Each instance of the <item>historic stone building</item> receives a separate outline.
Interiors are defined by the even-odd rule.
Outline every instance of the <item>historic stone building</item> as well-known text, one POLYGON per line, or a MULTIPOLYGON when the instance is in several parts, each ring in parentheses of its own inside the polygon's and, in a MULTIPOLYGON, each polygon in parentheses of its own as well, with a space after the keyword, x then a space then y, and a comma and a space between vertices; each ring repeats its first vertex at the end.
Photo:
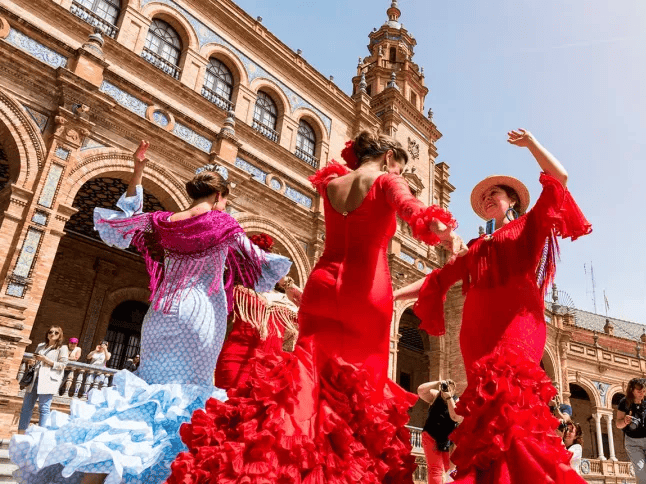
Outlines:
MULTIPOLYGON (((115 369, 138 351, 142 317, 148 306, 147 277, 142 259, 134 252, 111 249, 100 242, 92 229, 92 209, 97 206, 112 207, 126 187, 132 168, 131 153, 142 138, 152 142, 143 182, 147 209, 179 210, 190 203, 182 185, 199 167, 211 162, 225 166, 234 185, 229 210, 250 233, 267 232, 276 240, 278 251, 294 260, 292 276, 302 285, 324 246, 321 201, 306 179, 340 152, 347 140, 362 129, 379 129, 396 137, 408 150, 411 161, 405 175, 414 194, 426 204, 436 203, 448 208, 452 190, 447 164, 438 162, 437 142, 442 135, 425 109, 426 88, 423 69, 413 61, 417 40, 401 25, 397 1, 392 1, 384 24, 369 34, 368 56, 360 58, 350 97, 267 30, 259 18, 253 19, 230 0, 7 0, 0 3, 0 342, 0 425, 4 437, 16 426, 20 400, 16 378, 25 351, 33 350, 51 324, 61 325, 67 337, 78 336, 84 355, 103 339, 110 341, 115 369)), ((617 431, 612 429, 612 410, 629 376, 645 374, 641 330, 625 334, 626 322, 612 321, 604 332, 597 317, 552 305, 548 311, 549 341, 543 364, 586 429, 586 454, 591 482, 620 482, 629 478, 627 460, 617 431)), ((440 339, 421 334, 410 303, 396 304, 391 331, 390 376, 410 391, 429 379, 452 377, 463 387, 466 378, 457 340, 463 299, 458 285, 446 300, 448 334, 440 339)), ((444 262, 445 253, 417 243, 402 223, 389 249, 394 286, 410 283, 444 262)), ((422 426, 426 409, 420 402, 413 408, 411 425, 422 426)), ((66 399, 54 401, 64 409, 66 399)))

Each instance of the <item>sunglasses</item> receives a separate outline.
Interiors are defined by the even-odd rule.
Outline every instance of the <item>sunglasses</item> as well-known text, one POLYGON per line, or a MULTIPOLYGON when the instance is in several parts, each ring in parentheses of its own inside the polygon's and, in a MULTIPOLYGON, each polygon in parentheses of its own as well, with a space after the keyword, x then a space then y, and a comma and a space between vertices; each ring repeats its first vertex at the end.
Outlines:
POLYGON ((57 331, 49 331, 48 334, 60 335, 58 334, 61 334, 57 331))

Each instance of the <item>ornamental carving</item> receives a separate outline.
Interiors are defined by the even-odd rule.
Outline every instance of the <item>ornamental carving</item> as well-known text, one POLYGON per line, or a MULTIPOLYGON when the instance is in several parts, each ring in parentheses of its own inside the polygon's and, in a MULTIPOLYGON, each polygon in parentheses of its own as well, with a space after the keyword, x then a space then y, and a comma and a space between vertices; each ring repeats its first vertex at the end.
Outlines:
POLYGON ((412 158, 416 160, 419 159, 420 148, 419 144, 416 140, 412 139, 409 136, 408 141, 408 151, 410 154, 412 158))

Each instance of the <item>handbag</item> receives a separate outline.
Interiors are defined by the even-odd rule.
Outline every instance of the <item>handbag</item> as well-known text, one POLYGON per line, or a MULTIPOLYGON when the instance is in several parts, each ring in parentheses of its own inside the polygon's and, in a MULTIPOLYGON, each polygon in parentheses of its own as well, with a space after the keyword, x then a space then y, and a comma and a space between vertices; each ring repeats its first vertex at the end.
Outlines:
POLYGON ((22 387, 26 387, 32 384, 33 381, 35 377, 36 365, 34 365, 25 371, 25 372, 20 380, 19 385, 22 387))

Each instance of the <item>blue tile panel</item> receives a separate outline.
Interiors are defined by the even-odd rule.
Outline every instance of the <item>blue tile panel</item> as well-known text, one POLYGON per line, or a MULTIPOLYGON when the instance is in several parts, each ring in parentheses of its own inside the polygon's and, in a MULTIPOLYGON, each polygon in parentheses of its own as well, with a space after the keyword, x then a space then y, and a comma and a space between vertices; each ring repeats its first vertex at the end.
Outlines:
POLYGON ((200 46, 201 47, 207 44, 215 44, 222 45, 236 54, 245 67, 250 82, 257 78, 264 78, 273 81, 281 88, 291 104, 292 113, 301 107, 305 107, 311 110, 317 114, 328 131, 328 136, 331 132, 331 118, 326 115, 288 87, 284 83, 261 67, 255 62, 192 15, 186 10, 172 0, 141 0, 141 7, 153 1, 165 4, 171 7, 182 14, 191 25, 196 32, 200 46))
POLYGON ((237 167, 252 175, 253 179, 262 183, 266 183, 266 179, 269 174, 261 170, 245 160, 241 158, 236 158, 235 165, 237 167))
POLYGON ((153 113, 153 121, 157 124, 163 127, 169 126, 168 125, 170 121, 166 115, 162 112, 158 110, 153 113))
POLYGON ((180 123, 176 122, 172 132, 174 134, 190 144, 207 153, 210 153, 212 146, 212 142, 206 138, 198 134, 189 128, 180 123))
POLYGON ((103 144, 91 138, 87 137, 85 137, 82 145, 80 149, 80 151, 81 151, 98 148, 103 148, 107 147, 103 144))
POLYGON ((56 164, 52 164, 49 171, 44 188, 39 199, 38 204, 47 208, 51 208, 63 170, 62 166, 56 164))
POLYGON ((25 278, 29 277, 29 276, 36 254, 42 235, 41 231, 31 228, 29 228, 26 235, 24 243, 17 261, 16 266, 13 272, 14 276, 25 278))
POLYGON ((18 283, 10 282, 7 287, 6 294, 15 297, 22 298, 24 295, 26 287, 26 286, 27 285, 18 283))
POLYGON ((55 151, 55 156, 63 160, 67 160, 70 154, 70 151, 62 147, 58 146, 55 151))
POLYGON ((398 255, 399 258, 406 262, 410 264, 414 264, 415 260, 415 258, 406 252, 400 251, 400 252, 398 255))
POLYGON ((39 112, 34 110, 28 106, 23 105, 23 107, 37 125, 41 133, 43 133, 46 127, 49 120, 49 117, 39 112))
POLYGON ((313 199, 296 189, 286 184, 285 196, 299 204, 309 209, 313 208, 312 207, 313 199))
POLYGON ((48 216, 45 212, 35 211, 32 217, 32 222, 42 226, 46 226, 48 222, 48 216))
POLYGON ((37 59, 54 68, 63 67, 67 66, 67 57, 66 57, 43 45, 22 33, 10 27, 10 31, 8 35, 4 40, 10 44, 28 53, 37 59))

